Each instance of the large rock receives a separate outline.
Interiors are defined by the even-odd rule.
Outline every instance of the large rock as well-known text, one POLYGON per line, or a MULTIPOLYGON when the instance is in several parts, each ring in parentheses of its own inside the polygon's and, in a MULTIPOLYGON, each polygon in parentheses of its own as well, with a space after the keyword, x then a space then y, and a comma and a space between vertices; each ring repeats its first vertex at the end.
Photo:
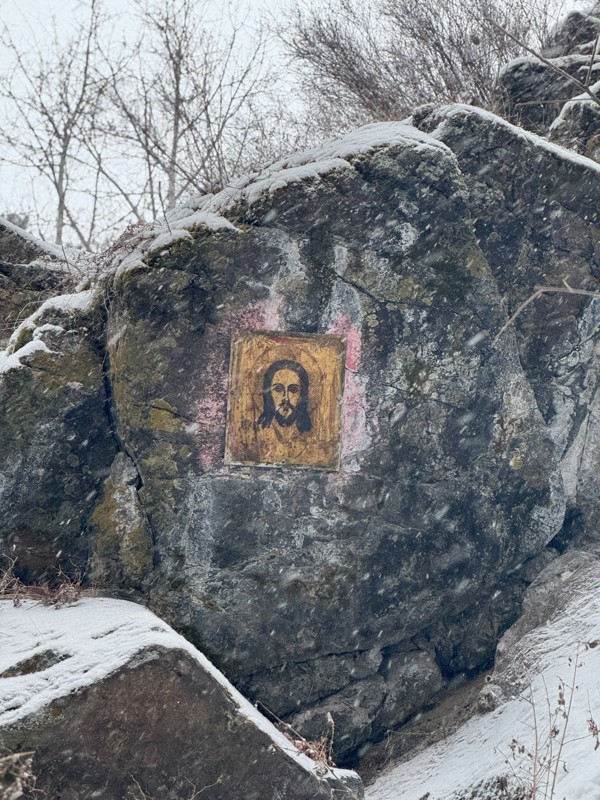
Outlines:
POLYGON ((27 397, 42 398, 50 375, 23 367, 31 356, 61 366, 80 353, 89 354, 86 377, 52 379, 60 403, 74 391, 71 415, 40 402, 7 447, 25 464, 16 482, 5 457, 6 498, 22 498, 2 520, 1 534, 22 560, 29 553, 15 533, 24 530, 88 561, 94 584, 143 593, 154 609, 210 656, 245 693, 316 739, 327 729, 327 711, 334 717, 336 754, 347 759, 434 700, 454 682, 491 662, 498 637, 517 616, 525 587, 548 562, 547 542, 561 546, 576 533, 595 534, 598 511, 596 377, 597 303, 588 297, 555 295, 530 307, 496 343, 492 338, 536 283, 560 283, 563 277, 584 288, 596 288, 599 268, 597 166, 473 108, 455 107, 414 116, 415 125, 376 125, 278 164, 216 196, 198 199, 122 242, 109 266, 115 273, 84 312, 100 322, 67 325, 73 350, 53 341, 55 318, 36 317, 16 335, 3 390, 13 392, 5 416, 11 430, 27 397), (53 511, 45 516, 44 488, 28 467, 34 454, 50 467, 53 511), (96 421, 96 445, 85 435, 83 398, 96 421), (286 398, 277 418, 273 408, 278 393, 286 398), (24 503, 30 484, 36 503, 24 503))
POLYGON ((362 786, 356 774, 333 769, 324 762, 310 760, 253 708, 199 652, 143 607, 121 601, 89 599, 58 609, 25 601, 16 609, 10 601, 0 602, 0 617, 3 627, 0 661, 0 741, 10 752, 34 752, 32 769, 36 779, 34 794, 66 800, 90 800, 95 797, 182 800, 201 795, 208 800, 264 800, 284 797, 288 800, 328 800, 333 797, 361 800, 362 786))
MULTIPOLYGON (((338 143, 278 165, 253 182, 173 214, 157 240, 146 240, 119 267, 108 324, 110 376, 120 438, 140 473, 139 497, 154 536, 157 567, 151 597, 152 605, 207 651, 236 683, 280 716, 290 716, 314 736, 324 729, 327 709, 336 718, 337 752, 346 754, 416 711, 456 672, 472 669, 491 658, 498 633, 515 615, 518 600, 505 577, 541 550, 563 524, 563 497, 552 443, 510 336, 493 347, 487 331, 497 331, 505 320, 498 288, 471 227, 468 189, 451 151, 439 142, 404 125, 371 127, 338 143), (225 459, 231 337, 256 330, 345 337, 347 350, 340 465, 335 471, 229 464, 225 459), (479 634, 465 635, 473 618, 486 619, 479 634)), ((255 364, 262 377, 269 363, 255 364)))
POLYGON ((419 118, 418 124, 426 130, 434 129, 439 138, 452 148, 469 185, 471 208, 478 210, 474 230, 505 299, 507 315, 512 314, 532 293, 536 285, 562 288, 564 292, 551 292, 531 303, 518 317, 507 335, 515 333, 520 360, 559 456, 569 510, 560 539, 586 534, 596 540, 600 522, 597 467, 600 439, 598 424, 598 331, 600 323, 600 304, 597 299, 567 293, 568 287, 597 291, 600 270, 600 169, 597 165, 522 131, 499 118, 465 106, 453 106, 419 118), (481 168, 491 149, 495 155, 489 169, 481 168))
POLYGON ((0 553, 17 559, 16 571, 24 581, 56 578, 57 571, 85 574, 90 554, 86 528, 116 453, 116 442, 111 427, 103 376, 103 309, 102 296, 91 290, 48 300, 16 330, 6 354, 0 354, 0 406, 2 421, 0 432, 0 553))

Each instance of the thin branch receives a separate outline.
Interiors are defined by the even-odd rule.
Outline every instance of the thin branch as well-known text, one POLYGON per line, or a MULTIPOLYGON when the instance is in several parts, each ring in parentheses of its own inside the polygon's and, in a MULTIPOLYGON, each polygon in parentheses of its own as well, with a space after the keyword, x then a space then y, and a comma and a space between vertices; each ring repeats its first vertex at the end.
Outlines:
POLYGON ((513 314, 502 327, 491 344, 496 345, 503 334, 517 318, 528 305, 542 295, 548 293, 559 293, 588 296, 593 297, 600 297, 600 291, 596 291, 573 288, 569 286, 565 280, 565 287, 555 286, 535 286, 534 291, 525 301, 521 303, 513 314))
POLYGON ((600 41, 600 33, 596 36, 590 57, 590 61, 586 77, 585 84, 587 86, 589 86, 591 82, 591 77, 598 52, 598 45, 600 41))

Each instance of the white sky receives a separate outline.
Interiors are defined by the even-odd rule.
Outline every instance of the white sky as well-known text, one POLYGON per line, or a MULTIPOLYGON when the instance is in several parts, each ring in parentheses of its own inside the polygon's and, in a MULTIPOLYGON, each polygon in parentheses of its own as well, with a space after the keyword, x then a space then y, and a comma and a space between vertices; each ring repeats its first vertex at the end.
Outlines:
MULTIPOLYGON (((53 31, 56 27, 58 41, 67 40, 79 20, 89 19, 89 0, 0 0, 0 24, 7 27, 14 42, 23 51, 52 48, 54 39, 53 31)), ((0 216, 13 212, 18 214, 32 212, 45 206, 48 189, 43 179, 38 178, 32 170, 15 167, 0 163, 0 216)), ((228 6, 234 24, 242 26, 242 34, 246 32, 250 49, 255 29, 281 13, 294 0, 197 0, 197 8, 204 8, 208 19, 214 18, 216 25, 227 18, 228 6)), ((135 17, 135 3, 131 0, 98 0, 110 22, 108 29, 116 42, 124 40, 132 43, 137 38, 139 27, 135 17)), ((0 65, 5 70, 13 59, 0 43, 0 65)), ((52 230, 31 230, 39 236, 52 236, 52 230)))

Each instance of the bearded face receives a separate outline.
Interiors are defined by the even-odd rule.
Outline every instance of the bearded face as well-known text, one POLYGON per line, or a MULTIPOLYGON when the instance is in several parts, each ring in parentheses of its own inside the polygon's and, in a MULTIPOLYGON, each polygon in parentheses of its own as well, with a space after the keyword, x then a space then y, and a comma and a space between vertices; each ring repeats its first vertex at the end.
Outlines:
POLYGON ((297 406, 300 396, 300 387, 297 373, 290 369, 279 369, 273 376, 272 383, 269 391, 273 400, 274 408, 274 419, 283 427, 288 427, 292 425, 296 422, 297 414, 297 406))
POLYGON ((263 428, 268 428, 274 419, 279 426, 286 428, 296 425, 298 432, 305 433, 311 430, 312 424, 309 409, 309 378, 307 372, 298 362, 290 360, 281 360, 273 363, 265 373, 263 387, 263 410, 258 420, 258 425, 263 428))

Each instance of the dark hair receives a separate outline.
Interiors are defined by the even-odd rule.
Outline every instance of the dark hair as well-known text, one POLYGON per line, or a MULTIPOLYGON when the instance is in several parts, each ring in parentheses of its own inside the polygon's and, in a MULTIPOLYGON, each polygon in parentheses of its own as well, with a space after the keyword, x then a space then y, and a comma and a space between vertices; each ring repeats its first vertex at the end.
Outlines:
POLYGON ((265 373, 263 381, 263 410, 258 420, 258 424, 263 428, 269 427, 275 414, 275 405, 271 390, 272 379, 276 372, 283 369, 293 370, 298 376, 300 385, 300 396, 296 408, 296 423, 298 431, 305 432, 311 430, 312 424, 308 406, 309 378, 305 368, 296 361, 286 359, 277 361, 270 365, 265 373))

